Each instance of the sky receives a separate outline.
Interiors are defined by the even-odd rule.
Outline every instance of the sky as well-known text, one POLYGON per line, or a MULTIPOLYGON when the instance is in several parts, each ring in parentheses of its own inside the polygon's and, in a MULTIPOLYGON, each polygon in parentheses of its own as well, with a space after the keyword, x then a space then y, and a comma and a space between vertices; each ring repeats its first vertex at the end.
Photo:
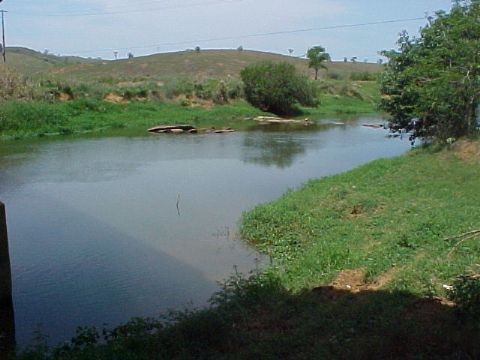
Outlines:
POLYGON ((198 46, 203 49, 238 48, 288 54, 288 49, 293 49, 293 56, 303 56, 311 46, 322 45, 335 61, 356 56, 361 61, 374 62, 381 57, 377 53, 382 50, 393 49, 399 32, 405 29, 414 36, 425 23, 425 14, 432 15, 438 10, 449 11, 452 0, 221 0, 4 0, 0 4, 0 9, 6 10, 6 24, 7 46, 22 46, 55 54, 111 59, 117 49, 119 58, 126 57, 130 51, 136 56, 190 49, 198 46), (395 22, 346 27, 342 26, 385 21, 399 20, 395 22), (405 19, 423 18, 417 21, 405 19))

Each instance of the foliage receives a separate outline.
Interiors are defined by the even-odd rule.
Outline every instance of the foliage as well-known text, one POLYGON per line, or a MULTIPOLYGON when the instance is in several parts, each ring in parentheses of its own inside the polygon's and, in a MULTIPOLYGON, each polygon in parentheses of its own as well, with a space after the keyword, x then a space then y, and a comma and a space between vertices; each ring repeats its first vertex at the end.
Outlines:
POLYGON ((411 39, 406 32, 402 33, 398 41, 399 51, 387 51, 382 53, 390 59, 382 78, 382 89, 383 97, 381 108, 392 115, 392 129, 404 128, 414 130, 414 135, 426 138, 435 137, 442 139, 467 135, 473 133, 476 127, 476 109, 480 102, 480 2, 476 0, 456 2, 450 13, 438 12, 435 19, 431 19, 428 25, 422 29, 420 38, 411 39), (419 121, 411 121, 415 117, 419 121))
POLYGON ((244 85, 245 97, 251 104, 263 110, 275 113, 281 115, 293 113, 295 104, 299 104, 307 106, 315 106, 317 96, 315 87, 309 83, 307 78, 297 73, 295 67, 288 63, 261 62, 256 64, 248 66, 242 70, 241 75, 244 85))
POLYGON ((330 61, 330 55, 324 51, 326 49, 320 46, 316 46, 312 48, 310 48, 307 52, 307 57, 309 60, 308 64, 309 68, 313 68, 315 71, 315 80, 319 79, 318 78, 318 72, 321 68, 326 69, 326 67, 323 62, 330 61))
POLYGON ((350 75, 350 79, 353 81, 373 81, 377 80, 377 75, 373 73, 365 71, 363 72, 352 72, 350 75))
POLYGON ((466 315, 476 320, 480 320, 480 275, 461 275, 454 282, 452 291, 449 294, 449 298, 456 303, 462 315, 466 315))
POLYGON ((19 99, 26 99, 31 97, 31 93, 28 88, 26 80, 21 77, 15 70, 8 67, 4 65, 0 65, 0 101, 4 100, 19 99))

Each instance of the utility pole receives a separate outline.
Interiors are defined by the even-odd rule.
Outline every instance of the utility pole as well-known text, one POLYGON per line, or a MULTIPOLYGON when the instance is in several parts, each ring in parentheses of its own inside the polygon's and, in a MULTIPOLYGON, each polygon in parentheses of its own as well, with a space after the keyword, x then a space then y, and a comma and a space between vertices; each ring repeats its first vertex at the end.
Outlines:
POLYGON ((6 63, 6 50, 5 33, 5 19, 4 21, 6 11, 4 10, 0 10, 1 15, 2 29, 2 55, 4 63, 6 63))
MULTIPOLYGON (((4 63, 6 63, 6 50, 5 35, 4 14, 8 11, 2 10, 0 10, 1 15, 2 27, 2 49, 1 47, 3 59, 4 63)), ((0 0, 0 4, 2 1, 4 0, 0 0)))

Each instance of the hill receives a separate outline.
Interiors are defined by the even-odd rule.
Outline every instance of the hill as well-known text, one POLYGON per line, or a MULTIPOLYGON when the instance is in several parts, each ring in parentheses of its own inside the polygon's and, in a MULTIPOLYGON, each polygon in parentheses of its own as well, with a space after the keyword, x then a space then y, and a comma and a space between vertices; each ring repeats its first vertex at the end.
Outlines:
POLYGON ((15 69, 19 72, 26 75, 30 75, 47 72, 51 69, 65 66, 69 64, 94 63, 99 60, 95 60, 78 57, 62 56, 58 56, 50 54, 46 54, 22 47, 7 47, 6 52, 7 60, 7 64, 15 69))
MULTIPOLYGON (((300 71, 309 75, 313 75, 313 71, 309 70, 305 59, 295 58, 277 54, 255 51, 219 50, 203 50, 199 52, 192 51, 158 54, 130 59, 89 63, 84 63, 59 67, 50 70, 50 74, 62 77, 71 77, 84 80, 88 79, 115 78, 131 79, 141 77, 149 77, 162 80, 168 80, 172 78, 191 78, 199 80, 238 77, 241 70, 246 66, 255 62, 268 60, 273 61, 284 61, 294 64, 300 71)), ((338 73, 342 77, 348 77, 351 72, 380 72, 382 68, 376 64, 352 63, 342 63, 332 62, 327 65, 330 72, 338 73)))
MULTIPOLYGON (((313 71, 309 70, 305 59, 257 51, 218 50, 186 51, 170 53, 157 54, 129 59, 115 60, 100 60, 77 57, 65 57, 42 53, 25 48, 12 47, 7 49, 7 63, 21 73, 28 75, 47 73, 55 77, 66 79, 90 80, 111 78, 116 79, 128 79, 149 78, 161 80, 188 78, 197 80, 234 78, 239 76, 240 71, 246 66, 259 61, 283 61, 294 64, 301 72, 313 77, 313 71)), ((380 72, 382 67, 376 64, 356 63, 331 62, 327 64, 329 73, 346 78, 353 72, 368 72, 373 73, 380 72)), ((325 71, 319 75, 326 75, 325 71)))

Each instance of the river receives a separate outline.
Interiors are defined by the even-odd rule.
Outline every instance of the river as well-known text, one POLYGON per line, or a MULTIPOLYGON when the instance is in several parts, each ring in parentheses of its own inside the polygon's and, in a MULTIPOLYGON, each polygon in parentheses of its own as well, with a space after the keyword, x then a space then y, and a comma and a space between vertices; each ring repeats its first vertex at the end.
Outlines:
POLYGON ((0 200, 6 204, 9 235, 17 343, 27 345, 35 330, 40 330, 54 343, 70 339, 78 325, 114 326, 136 316, 157 316, 169 309, 180 309, 204 306, 221 281, 237 270, 246 273, 262 265, 265 259, 238 239, 237 224, 242 213, 256 205, 277 198, 287 190, 296 188, 309 179, 339 173, 378 158, 396 156, 408 150, 408 141, 387 138, 385 130, 362 127, 362 123, 382 122, 377 118, 363 118, 343 126, 327 125, 311 130, 284 131, 271 128, 256 131, 227 134, 76 137, 11 142, 0 144, 0 200))

